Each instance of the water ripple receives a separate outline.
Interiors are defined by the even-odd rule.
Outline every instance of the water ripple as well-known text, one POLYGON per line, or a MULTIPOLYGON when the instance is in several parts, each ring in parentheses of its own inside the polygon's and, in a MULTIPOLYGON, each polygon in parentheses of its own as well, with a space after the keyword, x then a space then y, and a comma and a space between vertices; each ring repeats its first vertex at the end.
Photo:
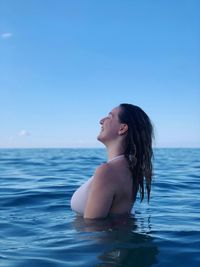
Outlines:
POLYGON ((0 244, 1 248, 0 257, 2 267, 51 266, 55 267, 68 266, 131 266, 135 264, 140 267, 153 266, 165 267, 169 265, 185 267, 198 267, 200 260, 199 254, 200 240, 200 222, 199 218, 200 210, 200 149, 155 149, 154 154, 154 177, 152 187, 152 197, 149 205, 145 199, 141 204, 138 196, 134 209, 135 213, 126 222, 114 221, 110 219, 88 223, 81 217, 75 215, 70 208, 70 199, 75 189, 92 175, 96 167, 102 162, 106 162, 106 152, 102 149, 0 149, 0 176, 1 182, 0 193, 0 244))

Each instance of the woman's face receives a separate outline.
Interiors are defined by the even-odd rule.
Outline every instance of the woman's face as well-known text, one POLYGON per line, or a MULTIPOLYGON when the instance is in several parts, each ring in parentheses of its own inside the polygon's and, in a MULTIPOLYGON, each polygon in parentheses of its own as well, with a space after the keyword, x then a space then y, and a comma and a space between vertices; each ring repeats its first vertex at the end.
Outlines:
POLYGON ((101 130, 97 138, 100 141, 104 143, 105 142, 114 140, 118 135, 119 137, 119 132, 121 123, 119 121, 118 115, 120 111, 120 107, 115 107, 117 108, 112 109, 112 111, 108 113, 108 115, 100 120, 101 128, 101 130))

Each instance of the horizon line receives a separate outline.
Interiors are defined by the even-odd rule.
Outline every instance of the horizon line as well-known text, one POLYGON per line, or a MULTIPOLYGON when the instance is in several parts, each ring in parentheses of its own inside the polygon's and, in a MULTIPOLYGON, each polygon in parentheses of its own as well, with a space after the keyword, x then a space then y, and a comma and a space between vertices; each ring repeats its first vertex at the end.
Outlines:
MULTIPOLYGON (((0 147, 0 149, 107 149, 104 147, 72 147, 68 146, 70 147, 66 147, 62 146, 64 147, 0 147)), ((166 146, 161 146, 157 147, 153 147, 153 149, 176 149, 174 148, 179 149, 200 149, 200 146, 194 146, 196 147, 190 146, 168 146, 170 147, 166 146)))

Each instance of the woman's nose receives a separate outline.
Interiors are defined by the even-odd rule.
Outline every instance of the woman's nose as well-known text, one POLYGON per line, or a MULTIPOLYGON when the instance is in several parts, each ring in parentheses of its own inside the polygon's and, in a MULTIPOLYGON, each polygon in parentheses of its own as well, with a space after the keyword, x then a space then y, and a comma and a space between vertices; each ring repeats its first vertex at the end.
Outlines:
POLYGON ((100 121, 101 126, 102 125, 105 119, 106 118, 102 118, 100 121))

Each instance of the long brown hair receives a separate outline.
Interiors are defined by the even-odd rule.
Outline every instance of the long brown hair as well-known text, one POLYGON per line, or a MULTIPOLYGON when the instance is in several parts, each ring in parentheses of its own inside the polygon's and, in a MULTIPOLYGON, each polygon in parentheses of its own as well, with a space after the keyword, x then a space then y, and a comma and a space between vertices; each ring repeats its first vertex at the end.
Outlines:
POLYGON ((124 104, 120 104, 120 111, 118 116, 121 123, 124 123, 128 125, 128 132, 125 141, 125 156, 128 161, 130 170, 132 174, 133 178, 135 191, 134 199, 135 201, 138 190, 140 191, 141 202, 144 197, 144 181, 145 179, 148 199, 149 202, 150 196, 152 176, 152 161, 153 153, 152 144, 152 140, 154 136, 152 123, 146 113, 139 107, 135 105, 123 103, 124 104))

